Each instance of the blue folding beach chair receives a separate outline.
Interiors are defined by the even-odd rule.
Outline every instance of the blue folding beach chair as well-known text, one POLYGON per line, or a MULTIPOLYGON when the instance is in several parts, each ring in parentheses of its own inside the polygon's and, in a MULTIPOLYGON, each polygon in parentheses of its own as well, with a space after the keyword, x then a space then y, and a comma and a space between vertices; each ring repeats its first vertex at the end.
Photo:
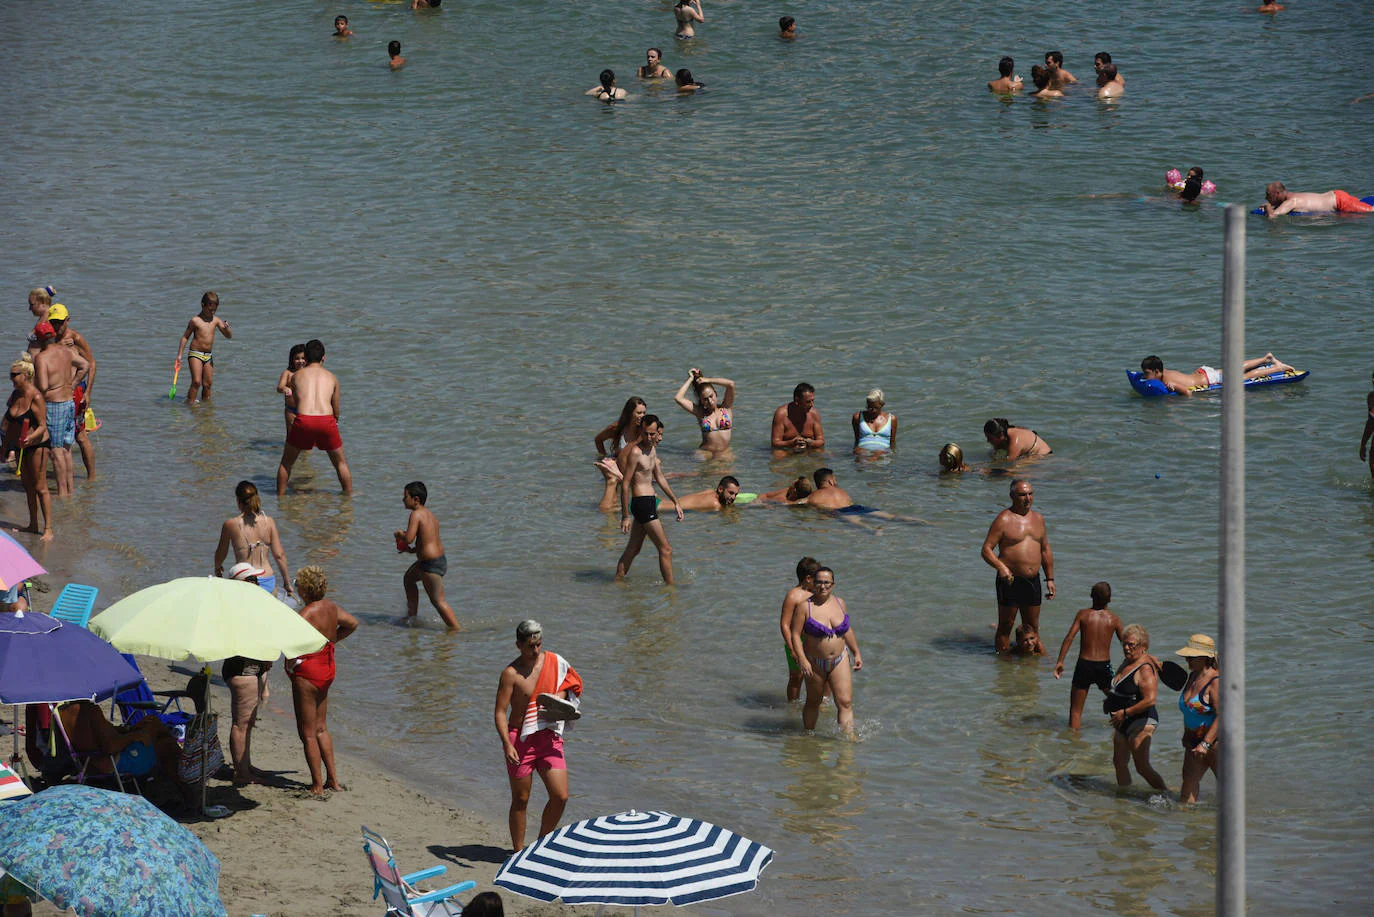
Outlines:
MULTIPOLYGON (((125 725, 133 725, 148 715, 156 715, 169 728, 180 743, 184 743, 189 722, 204 708, 207 683, 205 676, 198 674, 189 679, 187 690, 152 691, 146 679, 136 686, 115 695, 114 699, 125 725), (183 711, 181 705, 183 699, 190 699, 194 708, 193 712, 183 711)), ((120 654, 137 670, 138 666, 133 654, 120 654)))
POLYGON ((380 895, 387 905, 386 917, 442 917, 462 914, 463 903, 456 899, 456 894, 476 888, 476 882, 466 881, 427 893, 411 884, 446 873, 447 866, 439 865, 410 874, 400 874, 390 845, 384 837, 362 825, 362 844, 374 876, 374 899, 380 895))
POLYGON ((98 592, 96 587, 70 583, 63 587, 49 614, 54 619, 83 628, 87 627, 91 616, 98 592))

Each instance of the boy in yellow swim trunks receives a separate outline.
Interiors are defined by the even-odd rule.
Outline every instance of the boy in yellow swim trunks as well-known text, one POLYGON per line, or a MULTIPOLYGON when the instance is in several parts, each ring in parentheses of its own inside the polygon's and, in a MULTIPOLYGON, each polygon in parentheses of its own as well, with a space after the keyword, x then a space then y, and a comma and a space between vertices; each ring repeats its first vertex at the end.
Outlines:
POLYGON ((216 316, 220 301, 216 293, 208 291, 202 296, 200 313, 191 318, 180 340, 175 364, 179 369, 182 364, 182 354, 189 340, 191 345, 188 354, 192 381, 187 394, 187 403, 195 403, 203 390, 203 397, 208 400, 210 396, 213 377, 213 355, 212 350, 215 331, 220 330, 227 340, 233 338, 227 321, 216 316))

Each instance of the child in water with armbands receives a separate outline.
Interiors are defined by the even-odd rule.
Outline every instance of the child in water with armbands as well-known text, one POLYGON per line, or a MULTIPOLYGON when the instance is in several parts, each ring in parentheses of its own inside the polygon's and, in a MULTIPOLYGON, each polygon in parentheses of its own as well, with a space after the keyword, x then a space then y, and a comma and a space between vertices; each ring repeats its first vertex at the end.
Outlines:
POLYGON ((1211 180, 1204 180, 1204 174, 1202 168, 1194 166, 1188 172, 1186 178, 1178 169, 1171 169, 1166 174, 1166 184, 1170 190, 1180 192, 1180 199, 1185 203, 1193 203, 1199 195, 1207 195, 1216 194, 1217 186, 1211 180))

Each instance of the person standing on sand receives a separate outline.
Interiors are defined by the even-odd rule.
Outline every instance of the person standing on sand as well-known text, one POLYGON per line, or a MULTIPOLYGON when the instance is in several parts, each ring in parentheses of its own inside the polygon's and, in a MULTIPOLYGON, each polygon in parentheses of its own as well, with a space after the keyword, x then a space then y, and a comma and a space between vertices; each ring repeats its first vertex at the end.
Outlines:
POLYGON ((663 424, 656 415, 648 414, 643 418, 641 440, 622 451, 619 458, 622 475, 621 530, 631 536, 618 562, 615 576, 616 582, 624 579, 646 536, 654 543, 658 553, 660 570, 666 585, 673 585, 672 549, 657 512, 657 501, 654 495, 654 483, 658 485, 673 504, 678 522, 683 520, 683 512, 664 475, 655 447, 663 438, 663 424))
MULTIPOLYGON (((229 742, 231 763, 234 772, 233 783, 237 787, 263 782, 268 775, 251 764, 251 737, 259 711, 269 697, 267 674, 275 663, 271 660, 256 660, 241 656, 233 656, 223 661, 220 675, 230 691, 232 722, 229 742)), ((238 563, 229 572, 230 578, 266 588, 262 580, 267 574, 266 568, 259 568, 250 563, 238 563)))
MULTIPOLYGON (((1374 478, 1374 451, 1367 452, 1367 446, 1374 433, 1374 390, 1366 395, 1367 415, 1363 432, 1361 438, 1359 450, 1359 458, 1363 461, 1368 457, 1371 477, 1374 478)), ((1370 380, 1374 384, 1374 375, 1370 380)))
POLYGON ((192 380, 187 395, 187 403, 195 403, 203 390, 203 399, 210 399, 213 377, 213 336, 218 329, 228 340, 233 338, 227 321, 216 316, 219 305, 219 297, 212 291, 207 291, 202 296, 200 312, 191 318, 179 342, 175 365, 178 369, 182 362, 182 353, 190 340, 190 348, 187 353, 192 380))
POLYGON ((340 389, 337 377, 323 366, 325 347, 317 338, 306 343, 306 365, 294 373, 291 383, 298 411, 288 435, 277 474, 277 492, 279 496, 285 493, 291 470, 300 453, 317 447, 325 450, 336 471, 343 494, 352 494, 351 472, 345 459, 343 444, 338 427, 340 412, 340 389))
POLYGON ((562 656, 542 648, 542 624, 530 618, 517 625, 516 643, 520 655, 503 669, 499 679, 494 712, 494 724, 501 741, 511 789, 509 824, 513 851, 520 851, 525 845, 526 817, 534 770, 538 771, 549 797, 541 818, 540 838, 556 829, 569 797, 567 767, 563 752, 563 733, 566 721, 577 718, 584 684, 576 671, 562 656), (564 700, 557 710, 540 695, 552 694, 564 700))
POLYGON ((335 646, 354 632, 360 622, 336 603, 326 599, 327 580, 323 569, 313 565, 298 569, 296 580, 298 593, 305 604, 299 614, 323 635, 327 641, 321 649, 286 661, 285 667, 290 678, 297 726, 312 781, 309 790, 312 795, 322 796, 325 790, 346 790, 337 777, 332 742, 327 726, 328 692, 336 676, 335 646))
POLYGON ((1043 515, 1031 509, 1034 489, 1028 480, 1014 479, 1010 486, 1011 507, 1000 512, 991 525, 981 550, 982 559, 997 571, 996 587, 998 620, 995 636, 995 649, 1000 655, 1009 651, 1011 635, 1019 611, 1023 623, 1037 634, 1042 599, 1040 569, 1043 565, 1046 574, 1045 591, 1049 600, 1055 597, 1054 562, 1043 515))
POLYGON ((810 384, 803 382, 795 386, 792 401, 777 408, 773 415, 771 433, 771 445, 774 450, 799 452, 824 449, 825 439, 819 415, 815 407, 815 389, 810 384))
POLYGON ((1064 672, 1064 661, 1075 636, 1082 633, 1080 654, 1072 676, 1069 727, 1079 729, 1089 687, 1096 685, 1105 695, 1110 689, 1114 672, 1111 665, 1111 643, 1113 636, 1124 642, 1124 627, 1118 616, 1108 607, 1111 597, 1111 587, 1106 581, 1100 581, 1092 587, 1090 594, 1092 604, 1090 608, 1079 610, 1061 646, 1054 670, 1055 679, 1061 679, 1064 672))
POLYGON ((74 386, 84 378, 90 366, 75 348, 57 345, 56 332, 51 323, 44 321, 35 325, 34 334, 40 348, 33 358, 35 373, 34 383, 44 398, 50 448, 57 481, 57 494, 61 496, 74 494, 74 469, 71 448, 75 441, 76 428, 74 394, 74 386))
POLYGON ((418 583, 423 583, 427 597, 449 629, 456 632, 461 629, 453 610, 445 599, 443 581, 448 565, 445 549, 440 538, 438 520, 434 513, 426 507, 427 489, 423 482, 413 481, 404 486, 403 504, 410 513, 406 530, 396 530, 394 535, 398 552, 415 553, 418 559, 404 572, 403 583, 407 605, 407 620, 418 616, 418 583))

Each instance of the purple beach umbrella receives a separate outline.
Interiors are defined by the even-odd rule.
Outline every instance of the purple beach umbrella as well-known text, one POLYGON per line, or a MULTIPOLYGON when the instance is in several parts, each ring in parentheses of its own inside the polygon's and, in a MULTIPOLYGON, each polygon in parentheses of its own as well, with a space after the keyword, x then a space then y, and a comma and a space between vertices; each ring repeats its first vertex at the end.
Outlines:
POLYGON ((44 614, 33 612, 0 614, 0 704, 13 705, 106 699, 122 689, 140 684, 144 678, 111 645, 84 628, 64 624, 44 614))

